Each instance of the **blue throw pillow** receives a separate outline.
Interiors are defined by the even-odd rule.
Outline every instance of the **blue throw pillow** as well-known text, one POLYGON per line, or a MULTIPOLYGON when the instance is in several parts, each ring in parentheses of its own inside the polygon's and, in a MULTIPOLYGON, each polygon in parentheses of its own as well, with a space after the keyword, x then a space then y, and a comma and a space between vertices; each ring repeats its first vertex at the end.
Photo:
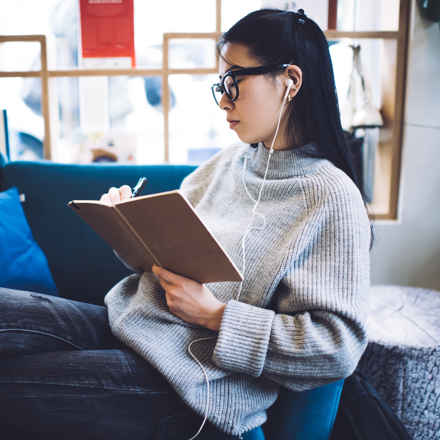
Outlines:
POLYGON ((50 271, 47 260, 43 252, 34 239, 21 206, 18 189, 14 187, 0 193, 0 286, 13 289, 26 290, 57 295, 57 290, 50 271))

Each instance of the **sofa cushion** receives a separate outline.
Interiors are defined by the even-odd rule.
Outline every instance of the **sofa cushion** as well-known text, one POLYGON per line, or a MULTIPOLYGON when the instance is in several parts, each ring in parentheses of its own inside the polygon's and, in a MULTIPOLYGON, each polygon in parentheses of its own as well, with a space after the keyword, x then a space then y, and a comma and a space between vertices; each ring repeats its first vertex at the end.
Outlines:
POLYGON ((96 200, 112 186, 118 187, 124 184, 134 185, 140 176, 147 176, 148 182, 142 194, 149 194, 178 188, 183 178, 197 167, 186 165, 171 165, 65 164, 46 161, 34 162, 17 161, 6 163, 3 169, 2 190, 14 186, 27 196, 23 208, 34 237, 47 257, 52 274, 61 297, 102 305, 104 296, 111 287, 130 273, 116 257, 108 244, 101 238, 66 205, 71 200, 96 200))
POLYGON ((0 286, 14 289, 27 290, 50 294, 56 294, 57 290, 50 271, 46 257, 34 239, 21 206, 19 194, 17 188, 13 187, 6 191, 0 193, 0 286))

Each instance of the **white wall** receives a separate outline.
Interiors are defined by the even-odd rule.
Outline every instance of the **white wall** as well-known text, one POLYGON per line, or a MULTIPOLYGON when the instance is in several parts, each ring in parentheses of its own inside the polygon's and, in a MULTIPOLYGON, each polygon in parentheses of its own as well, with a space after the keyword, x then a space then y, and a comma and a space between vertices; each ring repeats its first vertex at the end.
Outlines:
POLYGON ((421 18, 417 4, 412 0, 409 35, 409 49, 404 134, 403 144, 399 212, 399 221, 387 224, 378 222, 376 226, 376 242, 371 255, 372 268, 371 277, 371 284, 398 284, 429 288, 440 290, 440 25, 421 18))

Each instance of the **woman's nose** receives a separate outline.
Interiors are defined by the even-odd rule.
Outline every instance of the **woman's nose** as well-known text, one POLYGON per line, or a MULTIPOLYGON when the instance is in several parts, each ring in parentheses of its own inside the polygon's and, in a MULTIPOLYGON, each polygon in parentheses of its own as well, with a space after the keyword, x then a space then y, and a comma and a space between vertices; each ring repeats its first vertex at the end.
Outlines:
POLYGON ((223 93, 219 103, 220 108, 223 110, 231 110, 234 104, 230 99, 226 93, 223 93))

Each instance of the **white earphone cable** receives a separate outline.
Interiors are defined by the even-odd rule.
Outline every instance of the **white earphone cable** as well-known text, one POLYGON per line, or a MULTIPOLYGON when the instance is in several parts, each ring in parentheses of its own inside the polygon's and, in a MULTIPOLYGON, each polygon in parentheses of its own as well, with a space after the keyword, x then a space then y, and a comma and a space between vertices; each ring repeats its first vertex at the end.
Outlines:
POLYGON ((207 338, 201 338, 191 341, 187 348, 190 355, 197 363, 201 369, 205 377, 207 385, 207 394, 205 408, 205 413, 203 421, 197 432, 190 438, 187 440, 193 440, 199 435, 203 428, 207 420, 209 412, 210 389, 209 380, 207 373, 201 362, 197 358, 192 352, 191 349, 192 344, 201 341, 213 339, 217 339, 214 337, 209 337, 207 338))
MULTIPOLYGON (((268 170, 270 160, 273 153, 273 148, 279 129, 282 115, 282 111, 290 89, 293 83, 290 83, 284 96, 280 110, 276 129, 269 153, 269 157, 267 163, 263 181, 259 191, 258 199, 255 201, 245 185, 244 173, 247 161, 247 157, 245 157, 242 172, 242 180, 246 193, 255 204, 252 212, 253 214, 251 220, 248 225, 244 235, 241 241, 242 247, 243 267, 242 271, 243 279, 244 281, 245 269, 245 241, 248 234, 251 230, 263 230, 266 224, 266 219, 264 215, 256 212, 257 207, 260 201, 268 170), (255 215, 261 216, 263 220, 263 226, 251 228, 255 215)), ((205 413, 203 421, 197 432, 190 438, 187 440, 194 440, 201 432, 207 420, 209 412, 210 388, 208 375, 202 364, 192 352, 191 349, 192 344, 201 341, 215 339, 217 337, 210 337, 206 338, 199 338, 190 342, 187 348, 190 355, 197 363, 203 372, 207 385, 207 394, 205 408, 205 413)), ((243 281, 241 281, 238 293, 235 297, 238 302, 242 289, 243 281)))
MULTIPOLYGON (((256 210, 261 199, 262 193, 266 179, 270 161, 273 153, 273 148, 279 129, 281 121, 283 109, 289 92, 292 85, 292 83, 290 83, 285 93, 281 107, 279 113, 277 125, 273 139, 271 145, 267 162, 264 176, 263 181, 260 188, 257 201, 256 201, 252 211, 253 215, 245 233, 241 241, 242 243, 242 269, 243 281, 240 282, 239 290, 237 294, 236 299, 238 301, 241 294, 243 282, 245 277, 246 264, 245 247, 245 243, 247 236, 252 229, 260 230, 264 228, 266 224, 266 219, 264 215, 256 212, 256 210), (255 215, 260 215, 263 219, 263 226, 259 228, 250 228, 253 222, 255 215)), ((255 201, 249 192, 246 186, 244 176, 244 171, 246 164, 246 157, 243 166, 242 181, 246 192, 251 199, 251 200, 255 201)))

